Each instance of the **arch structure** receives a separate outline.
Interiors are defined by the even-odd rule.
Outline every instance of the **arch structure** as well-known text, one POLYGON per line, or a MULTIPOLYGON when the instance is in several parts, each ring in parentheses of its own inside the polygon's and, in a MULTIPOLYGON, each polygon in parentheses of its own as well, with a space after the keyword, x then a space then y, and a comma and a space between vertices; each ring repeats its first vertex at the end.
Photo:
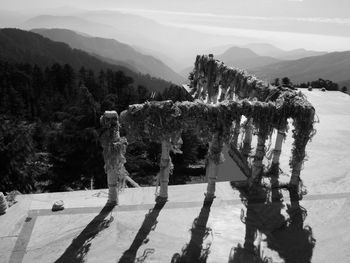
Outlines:
POLYGON ((196 100, 192 102, 153 101, 132 105, 120 115, 120 124, 125 129, 128 142, 143 138, 162 143, 162 154, 160 162, 160 171, 158 175, 160 187, 158 198, 167 199, 168 195, 167 187, 172 166, 169 152, 178 150, 181 139, 181 133, 186 130, 192 130, 205 142, 209 142, 206 170, 208 182, 206 197, 211 198, 215 197, 215 183, 218 173, 218 169, 223 160, 222 149, 224 143, 229 147, 229 154, 247 178, 247 185, 251 185, 264 176, 270 176, 272 184, 279 174, 279 159, 288 126, 288 120, 292 119, 294 128, 292 134, 294 140, 289 164, 291 169, 289 186, 298 188, 300 184, 300 174, 306 154, 305 149, 308 142, 314 134, 314 125, 315 109, 300 92, 288 88, 272 86, 250 75, 242 70, 229 67, 214 59, 212 55, 203 55, 196 58, 193 71, 189 74, 190 83, 188 90, 196 100), (275 145, 270 163, 263 162, 266 155, 266 146, 267 140, 272 138, 275 133, 275 145), (256 146, 251 146, 254 141, 256 146))

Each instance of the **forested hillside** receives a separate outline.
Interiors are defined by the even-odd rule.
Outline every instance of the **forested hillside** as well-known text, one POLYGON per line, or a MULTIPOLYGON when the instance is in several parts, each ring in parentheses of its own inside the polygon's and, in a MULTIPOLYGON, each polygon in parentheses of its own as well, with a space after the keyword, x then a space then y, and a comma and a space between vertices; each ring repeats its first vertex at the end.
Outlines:
POLYGON ((83 67, 90 69, 96 74, 97 74, 102 70, 110 69, 116 71, 122 71, 127 75, 133 78, 135 86, 140 85, 146 86, 153 91, 161 91, 170 86, 171 83, 164 80, 152 77, 149 75, 144 75, 136 73, 125 67, 111 64, 104 62, 93 56, 79 49, 73 49, 66 44, 61 42, 56 42, 35 33, 16 29, 0 29, 0 59, 4 61, 35 64, 42 67, 50 66, 54 63, 69 64, 73 69, 78 70, 83 67))
POLYGON ((143 73, 141 74, 148 74, 155 77, 170 81, 176 84, 183 84, 186 80, 179 75, 161 61, 149 55, 145 55, 139 52, 132 47, 126 44, 113 39, 102 38, 96 37, 84 36, 73 31, 65 29, 35 29, 31 31, 55 41, 66 43, 71 47, 85 51, 93 55, 98 55, 100 59, 111 64, 122 65, 135 70, 132 71, 143 73))
MULTIPOLYGON (((151 87, 169 83, 149 77, 149 86, 137 84, 133 77, 138 75, 131 75, 115 67, 108 68, 108 64, 102 63, 83 52, 70 49, 67 45, 50 41, 34 34, 18 30, 1 30, 0 50, 11 50, 11 55, 1 52, 0 71, 0 191, 18 190, 22 192, 64 191, 72 189, 88 189, 93 181, 94 188, 106 187, 106 180, 103 168, 104 164, 99 139, 99 118, 104 110, 115 110, 119 112, 127 108, 129 104, 140 103, 152 99, 164 99, 183 100, 190 99, 189 95, 180 87, 173 85, 164 85, 163 90, 151 98, 151 87), (22 48, 13 41, 14 36, 29 48, 22 48), (48 41, 43 49, 40 53, 41 41, 48 41), (59 47, 55 57, 50 49, 55 49, 59 47), (97 63, 101 68, 96 67, 93 61, 97 63), (73 62, 63 64, 62 61, 73 62), (80 64, 85 66, 78 68, 80 64)), ((127 155, 127 170, 142 184, 150 184, 158 168, 159 145, 144 141, 129 145, 127 155)), ((187 139, 191 143, 197 143, 194 147, 185 151, 183 158, 187 159, 187 163, 197 159, 198 143, 194 140, 187 139)), ((187 134, 185 140, 192 134, 187 134)))

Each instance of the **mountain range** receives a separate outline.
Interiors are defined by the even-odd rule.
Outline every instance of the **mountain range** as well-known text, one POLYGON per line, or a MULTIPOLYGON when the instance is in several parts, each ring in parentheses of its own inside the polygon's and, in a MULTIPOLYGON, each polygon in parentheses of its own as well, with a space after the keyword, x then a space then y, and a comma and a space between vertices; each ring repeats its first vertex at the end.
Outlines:
POLYGON ((328 52, 320 51, 315 51, 303 49, 302 48, 290 50, 284 50, 276 47, 271 44, 265 43, 252 43, 242 46, 243 47, 248 48, 253 51, 257 54, 261 56, 268 56, 281 60, 295 60, 300 59, 305 57, 318 56, 326 54, 328 52))
POLYGON ((179 84, 184 81, 192 67, 187 67, 193 63, 197 54, 203 54, 212 49, 215 57, 232 66, 243 68, 256 75, 267 80, 272 80, 276 78, 288 77, 295 83, 317 80, 319 78, 329 79, 342 85, 348 85, 350 77, 347 71, 349 67, 349 52, 324 52, 301 49, 283 50, 267 43, 260 43, 253 39, 247 39, 225 36, 213 37, 213 34, 204 33, 194 30, 182 28, 171 25, 160 24, 151 19, 114 10, 85 11, 81 10, 72 12, 69 16, 53 15, 37 15, 18 24, 19 27, 30 29, 37 28, 64 28, 75 31, 76 35, 56 34, 42 29, 40 33, 52 39, 62 41, 73 47, 84 50, 97 59, 109 65, 118 65, 131 71, 145 73, 166 79, 179 84), (129 55, 123 57, 124 52, 129 55), (226 43, 235 43, 230 46, 226 43))
POLYGON ((97 37, 92 37, 80 34, 70 30, 64 29, 33 29, 32 31, 50 39, 54 41, 63 42, 73 48, 82 50, 94 55, 96 55, 101 59, 109 63, 125 66, 137 72, 144 74, 148 74, 154 77, 157 77, 181 85, 186 80, 161 61, 149 55, 145 55, 139 52, 130 46, 113 39, 108 39, 97 37))
MULTIPOLYGON (((233 67, 244 69, 249 69, 253 67, 269 65, 280 61, 281 60, 268 56, 261 56, 250 50, 252 49, 233 46, 224 51, 222 54, 218 55, 214 54, 214 58, 225 63, 227 65, 233 67)), ((179 73, 187 78, 193 67, 188 67, 179 73)))
POLYGON ((23 63, 36 64, 42 67, 52 66, 53 63, 67 64, 71 65, 74 69, 78 70, 82 67, 93 70, 96 74, 101 70, 105 70, 110 69, 116 71, 123 71, 125 75, 132 77, 134 81, 134 85, 144 85, 152 91, 159 91, 168 87, 172 84, 164 80, 135 72, 126 67, 105 62, 91 55, 84 51, 72 48, 65 43, 53 41, 40 35, 35 33, 17 29, 0 29, 0 59, 6 61, 17 63, 23 63))
POLYGON ((325 55, 309 57, 291 61, 283 61, 263 66, 249 69, 249 71, 260 77, 270 81, 276 78, 289 77, 293 83, 297 83, 311 81, 319 79, 319 78, 328 79, 341 84, 342 85, 349 83, 350 76, 349 72, 350 66, 350 51, 345 51, 343 52, 333 52, 325 54, 325 55))
POLYGON ((236 47, 232 47, 228 49, 225 52, 215 58, 217 59, 224 62, 227 66, 232 66, 244 69, 248 69, 254 67, 258 67, 267 65, 275 63, 281 61, 277 59, 269 56, 262 56, 257 54, 250 49, 246 48, 236 47))
POLYGON ((239 44, 247 43, 248 39, 243 37, 237 37, 218 35, 216 36, 208 33, 204 33, 194 30, 169 25, 161 24, 145 17, 119 12, 114 10, 110 11, 101 10, 99 11, 83 11, 64 16, 58 15, 38 15, 19 23, 17 27, 27 30, 38 28, 44 28, 48 29, 57 28, 65 28, 79 33, 84 33, 95 37, 108 38, 112 38, 129 45, 133 47, 141 47, 142 50, 147 50, 153 57, 160 58, 159 53, 166 54, 161 58, 165 64, 171 65, 170 61, 164 60, 168 55, 172 59, 177 61, 179 65, 175 70, 186 67, 194 61, 196 55, 202 53, 210 47, 232 42, 239 44))
MULTIPOLYGON (((271 82, 276 78, 288 77, 294 84, 317 80, 320 78, 330 80, 339 84, 340 88, 344 86, 350 88, 350 51, 325 53, 327 52, 310 51, 302 49, 287 51, 277 48, 269 44, 250 44, 245 47, 239 47, 235 46, 227 48, 222 54, 215 56, 214 53, 214 58, 224 62, 226 65, 244 69, 260 78, 271 82), (303 56, 299 59, 287 60, 292 57, 303 56)), ((189 73, 193 67, 188 67, 181 72, 181 74, 188 77, 189 73)))

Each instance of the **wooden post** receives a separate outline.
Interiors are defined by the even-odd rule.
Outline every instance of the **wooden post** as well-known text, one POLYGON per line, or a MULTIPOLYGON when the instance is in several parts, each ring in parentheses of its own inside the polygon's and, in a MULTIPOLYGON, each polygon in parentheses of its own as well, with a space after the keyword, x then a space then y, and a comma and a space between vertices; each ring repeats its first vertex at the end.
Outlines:
POLYGON ((163 140, 161 146, 162 144, 162 149, 160 165, 160 170, 158 175, 160 186, 159 197, 163 199, 167 199, 168 197, 168 187, 170 170, 171 164, 171 160, 170 155, 171 145, 170 140, 163 140))
POLYGON ((239 116, 235 122, 235 126, 233 132, 233 136, 230 144, 232 144, 229 146, 237 148, 238 139, 240 132, 240 128, 241 128, 240 124, 241 120, 241 116, 239 116))
POLYGON ((124 155, 126 151, 127 141, 125 137, 120 137, 119 130, 119 117, 116 111, 106 111, 102 117, 101 115, 100 121, 102 128, 100 139, 103 150, 103 155, 105 164, 104 168, 107 175, 107 181, 109 190, 108 195, 108 199, 107 203, 113 205, 118 205, 118 193, 120 189, 124 187, 125 182, 125 178, 128 174, 124 166, 126 160, 124 155))
POLYGON ((213 197, 215 197, 216 183, 217 178, 219 170, 219 165, 216 165, 213 160, 208 160, 208 163, 206 169, 206 175, 208 182, 207 187, 207 191, 206 195, 208 198, 213 197))
POLYGON ((292 186, 297 186, 299 185, 301 169, 302 167, 303 161, 302 161, 298 163, 294 165, 293 164, 292 172, 291 176, 290 183, 292 186))
POLYGON ((215 198, 216 182, 219 170, 219 165, 222 161, 223 157, 222 158, 222 153, 223 141, 221 137, 220 139, 220 135, 218 132, 213 135, 212 141, 209 145, 209 155, 207 160, 206 173, 207 180, 208 180, 206 197, 209 198, 215 198))
POLYGON ((281 130, 278 130, 276 138, 274 150, 273 149, 272 161, 271 165, 270 170, 269 172, 272 180, 273 181, 277 180, 279 171, 279 161, 281 153, 282 146, 285 135, 285 132, 281 130))
POLYGON ((281 130, 278 130, 276 139, 275 144, 274 150, 273 151, 273 155, 272 164, 279 164, 279 161, 281 153, 282 146, 285 135, 285 132, 281 130))
POLYGON ((258 134, 258 140, 257 144, 256 153, 254 157, 252 169, 252 174, 250 179, 250 183, 254 182, 255 179, 259 176, 262 171, 263 165, 263 160, 265 153, 265 146, 266 136, 262 134, 258 134))
POLYGON ((279 189, 279 180, 278 182, 279 176, 279 161, 281 153, 282 146, 285 135, 285 132, 282 130, 278 130, 274 148, 273 152, 272 163, 270 168, 270 172, 272 191, 272 201, 274 202, 278 202, 282 198, 279 189))
POLYGON ((315 113, 314 109, 312 109, 308 112, 308 116, 302 119, 298 119, 294 120, 295 128, 293 132, 294 144, 294 148, 292 151, 292 159, 291 164, 292 172, 290 182, 290 186, 295 187, 299 186, 300 179, 300 175, 304 160, 306 154, 305 150, 307 144, 310 139, 311 134, 313 130, 313 125, 315 113))
POLYGON ((251 150, 252 132, 253 130, 252 119, 248 120, 247 121, 247 122, 245 130, 245 135, 243 143, 242 155, 246 158, 248 158, 251 150))

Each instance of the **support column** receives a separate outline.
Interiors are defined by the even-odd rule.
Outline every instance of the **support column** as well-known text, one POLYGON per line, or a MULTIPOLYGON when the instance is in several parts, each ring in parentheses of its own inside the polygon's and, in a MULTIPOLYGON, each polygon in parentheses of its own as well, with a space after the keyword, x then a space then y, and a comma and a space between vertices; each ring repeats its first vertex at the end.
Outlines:
POLYGON ((275 142, 275 146, 273 152, 273 157, 272 164, 279 164, 279 160, 280 158, 281 152, 283 141, 285 137, 285 132, 281 130, 280 129, 277 133, 276 141, 275 142))
POLYGON ((245 135, 243 143, 242 155, 246 158, 248 158, 251 150, 252 132, 253 130, 252 119, 248 120, 247 119, 247 123, 245 129, 245 135))
POLYGON ((265 147, 266 135, 258 133, 258 139, 257 144, 256 153, 254 157, 252 169, 252 174, 250 180, 251 183, 259 176, 262 171, 263 165, 263 159, 265 155, 265 147))
POLYGON ((238 139, 240 132, 240 128, 241 128, 240 124, 241 120, 241 115, 235 122, 235 126, 233 132, 233 137, 230 144, 231 144, 231 147, 233 147, 237 148, 238 139))
POLYGON ((300 178, 299 180, 300 176, 301 170, 303 162, 302 161, 298 163, 294 165, 293 164, 292 172, 291 176, 290 183, 292 186, 298 186, 299 184, 300 178))
POLYGON ((215 198, 216 182, 219 170, 219 164, 222 163, 223 158, 222 153, 223 141, 221 137, 218 132, 213 135, 212 141, 209 145, 209 153, 207 161, 206 172, 206 176, 208 181, 206 197, 209 198, 215 198))
POLYGON ((313 130, 314 115, 315 113, 314 109, 310 109, 305 116, 301 119, 295 119, 294 122, 295 129, 293 131, 293 136, 294 140, 292 152, 292 159, 290 163, 292 171, 290 182, 290 186, 295 187, 299 186, 300 179, 300 175, 304 160, 306 154, 305 150, 307 144, 310 139, 311 134, 313 130))
POLYGON ((100 119, 100 121, 102 128, 100 139, 103 150, 103 155, 105 164, 104 168, 107 175, 107 181, 109 190, 108 195, 108 199, 107 203, 113 205, 118 205, 118 194, 119 190, 123 188, 125 183, 125 177, 128 173, 124 166, 126 161, 125 156, 127 144, 126 138, 120 137, 119 130, 119 118, 117 112, 113 111, 106 111, 100 119))
POLYGON ((271 165, 270 172, 272 179, 276 176, 278 175, 279 169, 279 161, 281 153, 282 146, 285 135, 285 132, 282 130, 278 130, 276 138, 274 150, 273 149, 272 161, 271 165))
POLYGON ((170 155, 171 145, 170 140, 163 140, 161 146, 162 144, 162 149, 160 165, 160 170, 158 175, 160 186, 159 197, 163 199, 167 199, 168 197, 168 187, 170 170, 171 164, 171 160, 170 155))
POLYGON ((272 201, 274 202, 278 202, 280 201, 282 197, 280 193, 279 184, 279 180, 278 182, 279 176, 279 161, 281 153, 282 146, 285 135, 285 132, 281 130, 278 130, 274 148, 273 152, 272 163, 270 168, 270 172, 272 191, 272 201))

